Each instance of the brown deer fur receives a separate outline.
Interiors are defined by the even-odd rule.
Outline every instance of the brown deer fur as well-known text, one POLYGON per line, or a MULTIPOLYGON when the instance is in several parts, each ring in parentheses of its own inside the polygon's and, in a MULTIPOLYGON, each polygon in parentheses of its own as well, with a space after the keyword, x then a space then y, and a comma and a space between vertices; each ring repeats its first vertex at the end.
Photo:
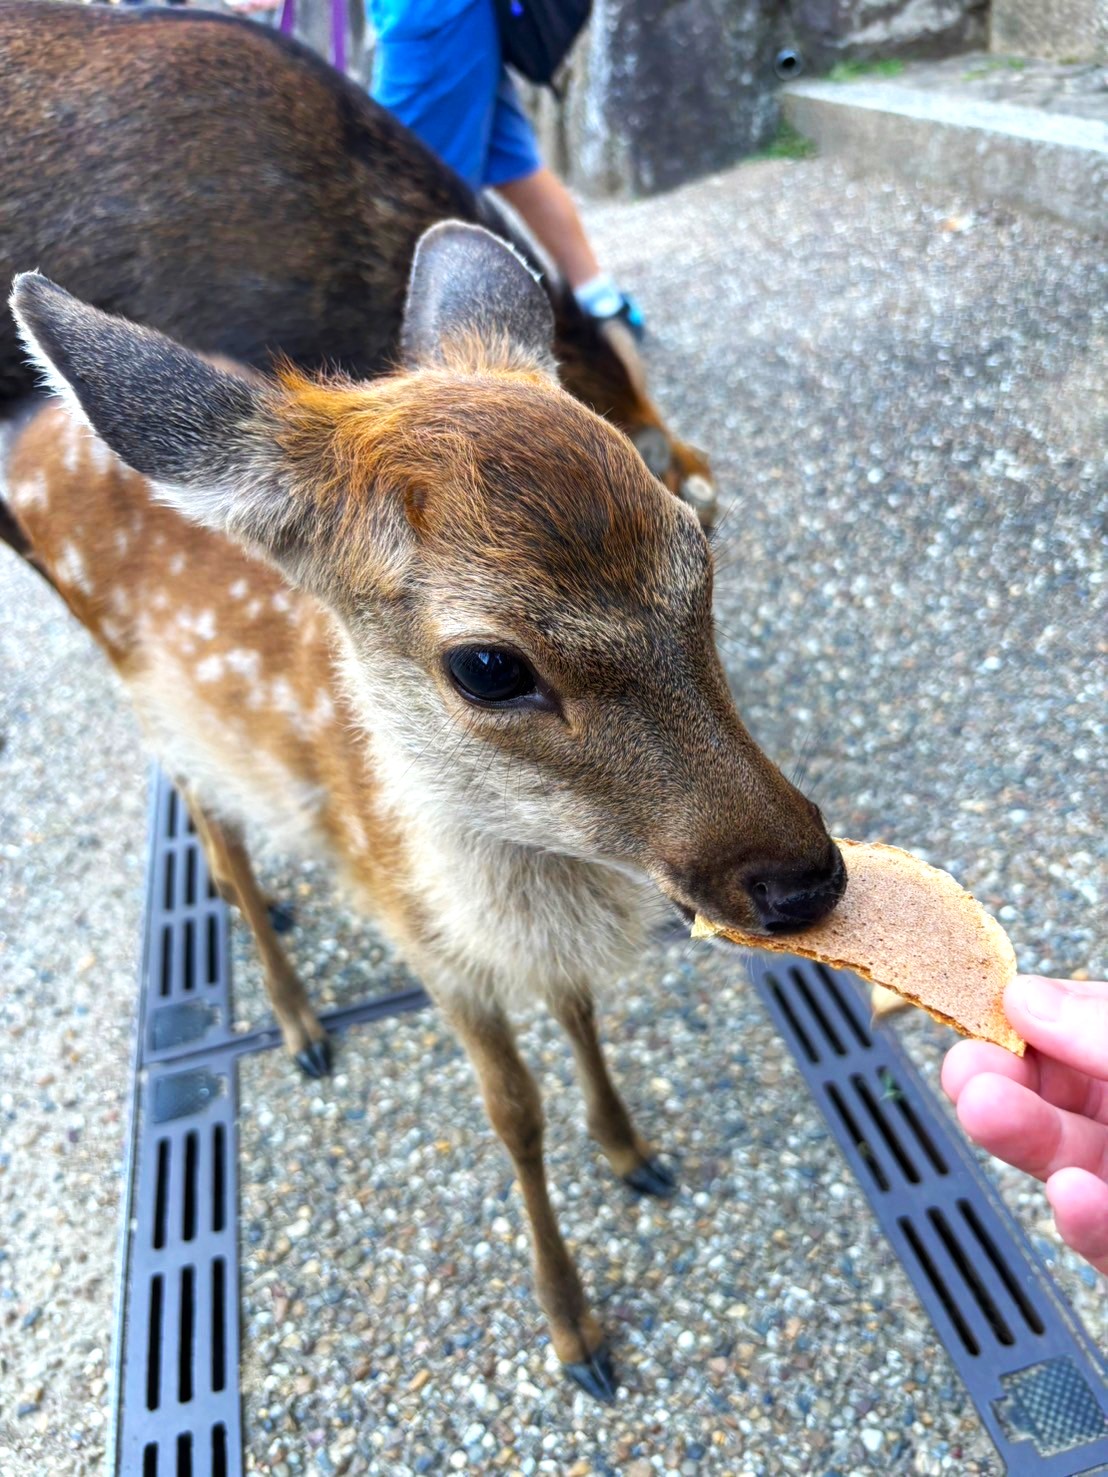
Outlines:
POLYGON ((8 471, 11 507, 35 557, 122 676, 160 758, 187 788, 218 882, 239 902, 259 941, 276 1012, 291 1052, 310 1055, 324 1034, 269 928, 241 838, 245 822, 330 859, 451 1018, 474 1061, 492 1122, 513 1156, 534 1231, 537 1285, 559 1355, 594 1393, 608 1393, 611 1367, 545 1193, 540 1096, 515 1047, 506 1015, 515 1004, 544 999, 568 1030, 585 1087, 589 1126, 619 1174, 632 1179, 654 1161, 609 1080, 596 1035, 590 990, 636 958, 663 892, 684 909, 758 927, 751 877, 783 877, 818 890, 821 913, 839 896, 838 856, 815 809, 754 745, 735 712, 712 640, 710 552, 692 511, 664 493, 622 435, 559 388, 549 369, 549 313, 519 261, 477 228, 447 225, 431 232, 418 252, 409 303, 408 369, 374 382, 318 381, 289 370, 266 382, 233 377, 149 333, 86 308, 41 279, 25 280, 15 298, 28 338, 71 402, 48 404, 15 442, 8 471), (538 679, 534 698, 513 707, 477 707, 452 685, 443 656, 461 644, 508 649, 524 656, 538 679), (445 263, 441 294, 430 268, 445 263))
MULTIPOLYGON (((88 302, 161 330, 191 347, 268 369, 276 351, 308 369, 336 366, 363 379, 393 367, 411 257, 423 231, 443 218, 461 218, 510 232, 492 195, 478 195, 359 87, 292 40, 244 19, 196 10, 58 3, 54 0, 0 0, 0 111, 5 129, 0 164, 0 281, 36 269, 88 302)), ((710 521, 714 508, 710 471, 703 455, 671 434, 649 394, 638 349, 619 325, 596 323, 552 271, 544 281, 553 308, 560 374, 569 391, 629 433, 654 473, 710 521)), ((25 392, 31 381, 10 322, 0 319, 0 399, 25 392)))

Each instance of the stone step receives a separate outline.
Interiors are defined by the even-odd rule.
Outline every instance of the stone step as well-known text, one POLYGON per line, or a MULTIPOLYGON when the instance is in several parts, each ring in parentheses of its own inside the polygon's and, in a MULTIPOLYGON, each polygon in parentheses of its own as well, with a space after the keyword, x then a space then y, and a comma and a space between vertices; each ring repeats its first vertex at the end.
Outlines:
POLYGON ((888 171, 915 181, 948 185, 982 202, 993 200, 1057 217, 1091 231, 1108 232, 1108 67, 1093 63, 1065 64, 993 56, 983 53, 906 66, 894 76, 860 75, 849 81, 800 81, 783 88, 782 99, 787 119, 802 134, 857 173, 888 171))

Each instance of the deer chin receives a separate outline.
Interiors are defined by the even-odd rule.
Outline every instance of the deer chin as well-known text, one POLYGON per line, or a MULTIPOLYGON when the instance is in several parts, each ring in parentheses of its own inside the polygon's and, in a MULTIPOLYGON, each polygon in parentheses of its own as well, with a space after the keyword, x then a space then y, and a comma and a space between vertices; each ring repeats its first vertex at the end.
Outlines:
POLYGON ((700 900, 676 886, 664 866, 649 869, 649 876, 660 892, 690 926, 698 915, 708 916, 715 922, 720 922, 749 933, 760 933, 764 931, 752 906, 729 909, 727 920, 719 918, 720 909, 718 904, 700 900))

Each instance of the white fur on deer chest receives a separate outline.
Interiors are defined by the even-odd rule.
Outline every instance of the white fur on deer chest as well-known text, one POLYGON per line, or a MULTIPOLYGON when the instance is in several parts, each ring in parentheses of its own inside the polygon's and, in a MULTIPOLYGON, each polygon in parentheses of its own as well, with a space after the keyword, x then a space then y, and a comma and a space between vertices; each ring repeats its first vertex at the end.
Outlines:
POLYGON ((648 925, 656 914, 658 897, 654 888, 601 865, 550 852, 516 846, 469 831, 458 831, 417 821, 406 830, 413 877, 435 931, 413 963, 435 995, 481 994, 508 1008, 520 1008, 563 991, 587 986, 597 988, 626 971, 643 948, 648 925))

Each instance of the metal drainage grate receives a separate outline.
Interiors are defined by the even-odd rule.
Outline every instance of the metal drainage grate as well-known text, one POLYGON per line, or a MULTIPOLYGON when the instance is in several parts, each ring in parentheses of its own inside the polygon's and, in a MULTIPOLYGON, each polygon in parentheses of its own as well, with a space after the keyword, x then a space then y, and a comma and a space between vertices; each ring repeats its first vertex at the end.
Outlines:
POLYGON ((1098 1352, 1002 1202, 981 1173, 961 1139, 935 1108, 931 1092, 892 1035, 870 1036, 867 1010, 854 977, 801 959, 753 957, 750 966, 752 980, 788 1044, 813 1095, 936 1328, 1007 1468, 1021 1477, 1065 1477, 1108 1469, 1108 1385, 1098 1352))
MULTIPOLYGON (((237 1058, 281 1043, 275 1026, 240 1035, 233 1030, 227 909, 210 884, 203 853, 185 808, 163 775, 155 772, 150 817, 150 862, 115 1332, 115 1414, 108 1468, 116 1477, 240 1477, 244 1470, 239 1383, 237 1058)), ((945 1344, 1004 1462, 1020 1477, 1067 1477, 1108 1469, 1108 1392, 1098 1357, 1081 1327, 963 1146, 930 1104, 930 1093, 895 1040, 871 1038, 852 978, 801 961, 757 959, 751 974, 945 1344)), ((428 997, 415 987, 324 1014, 329 1030, 423 1007, 428 997)))
MULTIPOLYGON (((238 1035, 233 1031, 228 910, 210 883, 203 851, 186 808, 163 775, 155 773, 149 823, 150 849, 124 1217, 116 1301, 114 1418, 108 1470, 120 1477, 240 1477, 244 1469, 239 1386, 239 1299, 236 1063, 238 1056, 280 1044, 276 1026, 238 1035)), ((330 1030, 423 1006, 425 993, 412 988, 323 1015, 330 1030)))

